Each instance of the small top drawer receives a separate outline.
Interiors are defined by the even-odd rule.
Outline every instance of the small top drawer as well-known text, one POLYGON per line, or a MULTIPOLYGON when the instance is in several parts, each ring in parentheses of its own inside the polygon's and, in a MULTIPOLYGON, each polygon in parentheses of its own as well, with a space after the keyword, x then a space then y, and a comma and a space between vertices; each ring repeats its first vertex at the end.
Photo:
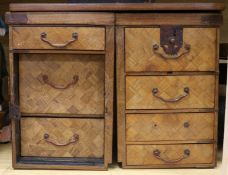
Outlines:
POLYGON ((175 32, 175 27, 168 27, 166 28, 126 28, 125 31, 126 64, 126 72, 141 72, 164 71, 216 71, 217 45, 217 28, 177 28, 175 32))
POLYGON ((105 50, 105 29, 100 27, 13 27, 12 32, 12 38, 13 36, 12 45, 13 49, 61 49, 82 50, 105 50))

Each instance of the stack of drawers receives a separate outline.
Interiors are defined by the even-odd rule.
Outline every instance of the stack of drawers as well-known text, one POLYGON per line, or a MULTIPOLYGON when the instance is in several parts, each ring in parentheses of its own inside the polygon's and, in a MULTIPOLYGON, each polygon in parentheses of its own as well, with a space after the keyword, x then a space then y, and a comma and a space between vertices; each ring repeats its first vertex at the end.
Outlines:
POLYGON ((212 167, 216 165, 217 120, 218 60, 219 27, 222 21, 221 11, 225 8, 222 4, 214 3, 185 3, 121 3, 79 4, 12 4, 6 18, 9 27, 10 53, 9 57, 10 77, 10 114, 12 118, 13 152, 13 167, 18 168, 79 169, 106 169, 108 164, 112 162, 112 129, 114 69, 114 55, 116 55, 116 71, 118 146, 118 161, 122 163, 124 168, 166 168, 189 167, 212 167))
MULTIPOLYGON (((13 164, 15 168, 77 169, 106 169, 112 160, 112 98, 113 88, 114 39, 113 27, 106 27, 105 24, 97 20, 97 26, 85 25, 87 15, 80 14, 83 20, 78 19, 76 14, 68 14, 62 13, 62 18, 57 18, 53 25, 52 20, 43 17, 44 13, 29 13, 31 14, 24 13, 22 16, 32 17, 29 23, 38 24, 27 26, 22 24, 18 26, 10 26, 10 60, 11 80, 10 78, 11 96, 11 114, 13 125, 13 164), (62 26, 55 25, 64 23, 63 19, 71 16, 73 20, 62 26), (37 23, 31 20, 35 18, 40 20, 37 23), (40 25, 45 22, 50 25, 40 25)), ((49 18, 55 18, 55 13, 48 13, 49 18)), ((113 15, 107 15, 107 18, 113 19, 113 15)), ((95 18, 100 17, 93 14, 95 18)))
MULTIPOLYGON (((202 26, 164 25, 158 26, 148 26, 148 20, 143 27, 144 20, 142 16, 135 14, 136 20, 132 23, 126 22, 129 26, 120 26, 119 31, 124 40, 119 39, 119 44, 123 44, 117 50, 118 55, 117 59, 118 83, 123 89, 118 90, 119 120, 119 161, 127 168, 163 168, 186 167, 212 167, 216 165, 217 120, 218 59, 217 55, 218 37, 218 31, 217 27, 202 26), (133 26, 133 23, 137 25, 142 24, 139 26, 133 26)), ((151 24, 156 23, 151 19, 151 24)), ((124 17, 120 15, 119 18, 124 17)))

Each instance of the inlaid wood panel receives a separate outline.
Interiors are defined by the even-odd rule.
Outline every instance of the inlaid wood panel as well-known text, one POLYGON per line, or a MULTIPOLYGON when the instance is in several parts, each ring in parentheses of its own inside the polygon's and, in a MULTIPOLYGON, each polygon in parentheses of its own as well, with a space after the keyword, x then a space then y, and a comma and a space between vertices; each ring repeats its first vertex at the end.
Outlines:
POLYGON ((104 55, 82 55, 60 54, 21 54, 19 60, 19 84, 20 108, 22 113, 37 113, 82 114, 103 114, 104 110, 104 55))
POLYGON ((214 135, 214 131, 215 113, 174 113, 170 114, 126 114, 126 140, 131 142, 140 141, 148 142, 151 141, 187 141, 200 140, 198 141, 207 140, 213 140, 215 136, 214 135))
POLYGON ((20 124, 21 122, 21 156, 26 156, 49 157, 91 157, 102 158, 104 154, 104 119, 79 119, 67 118, 63 119, 59 118, 22 118, 20 124), (49 138, 45 139, 44 137, 45 133, 49 135, 49 138), (75 134, 78 137, 75 141, 74 138, 75 134))
POLYGON ((167 59, 162 57, 153 51, 153 45, 156 44, 160 45, 160 28, 125 28, 125 34, 126 66, 126 72, 134 72, 157 71, 215 71, 216 67, 217 51, 216 52, 217 44, 217 28, 183 28, 183 44, 190 44, 190 52, 180 57, 175 59, 171 58, 167 59))
POLYGON ((63 49, 84 50, 104 50, 105 48, 105 28, 97 27, 13 27, 12 32, 13 41, 12 46, 15 49, 63 49), (46 33, 46 40, 48 40, 51 44, 45 42, 41 39, 41 35, 42 33, 46 33), (77 35, 77 39, 68 44, 67 43, 73 39, 72 34, 74 33, 78 34, 77 35), (60 45, 65 45, 64 44, 67 46, 63 47, 58 47, 59 44, 60 45), (50 44, 56 45, 58 45, 57 46, 53 46, 50 44))
POLYGON ((180 165, 195 164, 209 164, 213 163, 214 145, 212 144, 190 144, 180 145, 176 144, 178 145, 128 145, 127 148, 127 165, 149 165, 147 166, 154 165, 162 165, 166 166, 168 165, 171 167, 178 164, 180 165), (157 157, 154 155, 154 151, 158 151, 161 153, 157 157), (189 155, 185 154, 189 152, 189 155))
POLYGON ((215 75, 194 75, 190 76, 126 76, 126 109, 178 109, 201 108, 214 108, 215 98, 215 75), (153 93, 155 89, 156 93, 153 93), (185 91, 188 90, 188 92, 185 91))

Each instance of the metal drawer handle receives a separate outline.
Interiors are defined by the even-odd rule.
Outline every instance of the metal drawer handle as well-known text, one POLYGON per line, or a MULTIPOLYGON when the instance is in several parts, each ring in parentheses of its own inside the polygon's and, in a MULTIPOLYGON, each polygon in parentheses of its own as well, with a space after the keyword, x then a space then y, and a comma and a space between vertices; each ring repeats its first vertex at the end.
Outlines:
POLYGON ((79 135, 77 134, 75 134, 71 137, 73 138, 70 138, 68 142, 64 143, 58 143, 50 139, 50 138, 49 134, 45 133, 44 136, 43 135, 45 141, 55 146, 67 146, 71 144, 75 143, 79 141, 79 135))
POLYGON ((172 160, 167 158, 163 158, 161 155, 161 151, 157 149, 153 151, 153 153, 154 157, 166 163, 177 163, 189 157, 190 155, 190 151, 189 149, 185 149, 183 153, 183 156, 179 157, 181 158, 174 159, 172 160))
MULTIPOLYGON (((168 45, 160 46, 158 44, 154 44, 153 46, 153 50, 155 54, 157 54, 163 58, 168 59, 176 59, 190 52, 191 48, 189 44, 185 44, 183 48, 182 46, 176 54, 168 54, 166 53, 166 49, 168 49, 168 45)), ((175 44, 174 47, 175 49, 175 44)))
POLYGON ((185 87, 184 90, 184 94, 171 99, 165 99, 162 97, 158 95, 159 91, 158 88, 153 88, 152 91, 153 96, 163 101, 164 102, 171 102, 169 103, 177 102, 184 98, 188 96, 189 94, 190 89, 187 87, 185 87))
POLYGON ((47 35, 48 37, 47 33, 44 32, 40 34, 40 39, 44 42, 48 43, 50 46, 58 48, 63 48, 78 40, 78 34, 76 33, 72 33, 72 38, 68 41, 66 41, 66 42, 62 44, 58 43, 52 43, 52 42, 48 40, 47 35))
POLYGON ((52 88, 59 89, 65 89, 69 88, 69 87, 74 85, 78 82, 79 78, 78 75, 74 75, 73 78, 73 80, 69 83, 66 85, 56 85, 52 82, 50 81, 48 75, 45 75, 45 74, 41 76, 42 80, 42 82, 52 87, 52 88))

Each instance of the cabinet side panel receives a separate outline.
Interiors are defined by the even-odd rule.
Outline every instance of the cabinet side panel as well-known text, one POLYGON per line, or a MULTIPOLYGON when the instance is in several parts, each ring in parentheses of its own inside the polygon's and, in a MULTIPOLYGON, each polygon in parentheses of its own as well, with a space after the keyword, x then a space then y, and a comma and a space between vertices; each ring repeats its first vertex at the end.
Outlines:
POLYGON ((125 125, 124 127, 125 119, 124 121, 125 115, 125 84, 124 86, 125 79, 125 75, 124 64, 125 66, 124 59, 124 28, 122 27, 117 27, 116 30, 116 57, 117 55, 116 72, 117 77, 116 81, 117 99, 117 116, 118 136, 118 141, 117 139, 118 145, 118 162, 120 162, 124 161, 124 145, 125 139, 124 135, 125 125))

